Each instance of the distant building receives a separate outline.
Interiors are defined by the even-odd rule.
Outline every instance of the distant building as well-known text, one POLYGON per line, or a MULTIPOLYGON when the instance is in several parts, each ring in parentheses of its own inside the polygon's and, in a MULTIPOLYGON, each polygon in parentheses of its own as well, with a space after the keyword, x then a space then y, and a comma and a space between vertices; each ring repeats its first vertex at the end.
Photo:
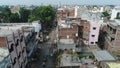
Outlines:
POLYGON ((20 7, 21 6, 15 6, 11 8, 11 12, 14 13, 19 13, 20 7))
POLYGON ((113 9, 112 10, 111 16, 110 20, 114 20, 118 17, 120 17, 120 6, 118 6, 113 9))

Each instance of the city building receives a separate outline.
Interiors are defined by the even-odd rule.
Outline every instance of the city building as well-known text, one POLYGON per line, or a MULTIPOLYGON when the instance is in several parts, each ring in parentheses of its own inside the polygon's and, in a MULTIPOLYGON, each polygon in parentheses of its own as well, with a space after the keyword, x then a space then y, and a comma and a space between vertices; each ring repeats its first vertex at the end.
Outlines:
POLYGON ((120 42, 119 38, 120 38, 119 34, 120 36, 120 29, 119 31, 120 27, 119 23, 120 25, 120 23, 115 21, 109 21, 106 27, 105 28, 106 33, 105 42, 105 49, 106 49, 115 56, 118 56, 118 58, 120 54, 119 50, 120 52, 120 45, 119 47, 120 42))
POLYGON ((22 30, 0 30, 0 39, 1 37, 0 43, 0 47, 2 51, 1 50, 1 55, 2 53, 6 54, 2 57, 0 58, 2 59, 1 62, 1 68, 8 68, 6 67, 15 68, 22 68, 20 67, 24 68, 25 68, 25 67, 27 63, 27 57, 26 48, 25 41, 24 37, 23 32, 22 30))
POLYGON ((93 22, 85 20, 81 20, 82 32, 82 36, 83 42, 87 45, 97 45, 98 41, 99 32, 100 28, 100 24, 96 22, 93 22))
MULTIPOLYGON (((0 56, 1 61, 0 59, 0 65, 1 67, 0 68, 9 68, 7 67, 16 68, 25 68, 26 65, 28 60, 27 57, 30 56, 31 52, 32 53, 35 46, 36 45, 29 45, 30 43, 29 44, 30 39, 33 40, 33 36, 35 36, 35 30, 37 33, 38 34, 41 29, 41 27, 38 22, 34 22, 33 24, 25 23, 1 23, 0 26, 0 50, 3 50, 0 52, 1 58, 0 56), (28 54, 26 53, 29 52, 28 54)), ((36 41, 35 39, 34 41, 36 41)))
POLYGON ((67 49, 71 49, 75 50, 76 48, 77 43, 78 45, 78 25, 77 24, 73 24, 67 23, 65 21, 64 25, 63 23, 59 25, 58 26, 58 36, 57 34, 58 38, 58 49, 64 49, 62 50, 67 49))
POLYGON ((120 68, 120 62, 119 61, 117 62, 105 62, 101 63, 100 67, 103 68, 120 68))
POLYGON ((110 20, 114 20, 118 17, 120 17, 120 7, 118 6, 117 6, 113 9, 112 10, 111 16, 110 20))
MULTIPOLYGON (((116 62, 116 60, 108 51, 104 50, 97 50, 99 51, 95 50, 93 51, 92 52, 95 57, 95 62, 98 67, 99 67, 103 64, 101 63, 108 62, 116 62)), ((102 67, 105 68, 107 67, 102 67)))

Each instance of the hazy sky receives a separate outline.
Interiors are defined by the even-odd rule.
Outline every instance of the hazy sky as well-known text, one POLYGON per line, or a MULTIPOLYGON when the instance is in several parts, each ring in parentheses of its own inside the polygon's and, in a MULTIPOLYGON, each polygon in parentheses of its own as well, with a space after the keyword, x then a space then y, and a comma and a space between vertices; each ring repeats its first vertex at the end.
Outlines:
POLYGON ((48 4, 54 4, 55 5, 60 4, 58 5, 62 4, 61 5, 65 4, 70 5, 76 4, 81 5, 86 4, 95 5, 93 4, 98 5, 120 5, 120 0, 0 0, 0 5, 38 5, 45 4, 43 5, 48 4))

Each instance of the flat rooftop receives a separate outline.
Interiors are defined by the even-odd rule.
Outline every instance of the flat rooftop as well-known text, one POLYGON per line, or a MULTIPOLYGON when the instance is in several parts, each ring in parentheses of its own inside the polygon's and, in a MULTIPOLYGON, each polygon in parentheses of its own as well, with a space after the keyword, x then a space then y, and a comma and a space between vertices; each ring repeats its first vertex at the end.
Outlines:
POLYGON ((9 54, 8 48, 6 47, 0 47, 0 63, 3 59, 4 61, 4 58, 8 56, 9 54))
POLYGON ((120 63, 114 62, 107 62, 107 64, 109 67, 110 68, 120 68, 120 63))
POLYGON ((81 63, 79 62, 72 62, 72 58, 70 54, 62 54, 61 63, 60 62, 60 67, 69 66, 81 66, 81 63))
POLYGON ((120 20, 111 20, 107 23, 112 25, 115 26, 120 26, 120 20))
POLYGON ((11 34, 16 30, 10 30, 2 29, 4 30, 0 30, 0 37, 6 37, 6 36, 11 34))
POLYGON ((74 44, 74 40, 72 39, 61 39, 60 38, 59 43, 64 44, 74 44))

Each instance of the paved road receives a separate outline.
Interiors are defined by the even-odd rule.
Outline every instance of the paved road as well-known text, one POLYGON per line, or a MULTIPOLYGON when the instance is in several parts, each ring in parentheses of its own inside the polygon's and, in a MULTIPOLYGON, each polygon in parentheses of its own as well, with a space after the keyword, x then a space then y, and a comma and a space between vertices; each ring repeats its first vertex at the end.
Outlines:
POLYGON ((42 66, 43 60, 45 57, 46 56, 48 55, 47 59, 48 59, 46 63, 46 67, 43 67, 46 68, 55 68, 55 64, 53 60, 54 60, 54 58, 50 56, 52 52, 53 49, 50 49, 53 47, 52 44, 56 38, 56 31, 54 28, 52 32, 51 30, 51 33, 49 35, 51 39, 47 42, 45 43, 39 43, 38 46, 40 49, 41 47, 40 51, 41 52, 37 54, 37 57, 38 59, 29 63, 28 66, 28 68, 43 68, 42 66))

